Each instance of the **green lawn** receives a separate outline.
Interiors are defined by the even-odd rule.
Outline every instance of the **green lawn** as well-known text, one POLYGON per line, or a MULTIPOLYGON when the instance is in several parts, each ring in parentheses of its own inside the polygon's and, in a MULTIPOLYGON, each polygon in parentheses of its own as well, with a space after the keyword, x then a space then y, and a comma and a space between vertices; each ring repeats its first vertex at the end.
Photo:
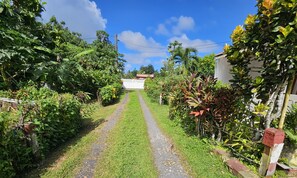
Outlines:
POLYGON ((198 137, 190 136, 186 135, 181 127, 177 126, 174 122, 168 119, 168 109, 169 109, 167 105, 162 105, 162 106, 157 103, 152 103, 143 90, 141 93, 144 99, 162 131, 171 139, 174 145, 175 150, 181 155, 183 164, 190 174, 194 177, 211 177, 209 178, 218 177, 234 177, 228 170, 220 158, 212 154, 210 150, 211 150, 210 146, 197 138, 198 137))
POLYGON ((116 127, 111 131, 107 143, 107 147, 102 156, 98 161, 97 168, 96 167, 95 177, 157 177, 157 171, 154 165, 152 152, 147 132, 146 124, 141 109, 136 92, 130 92, 130 100, 127 107, 124 112, 123 116, 120 120, 116 127))
POLYGON ((91 149, 92 143, 98 139, 98 134, 95 129, 97 127, 102 127, 101 123, 110 115, 114 112, 117 107, 118 107, 119 103, 112 105, 104 107, 100 106, 99 103, 95 103, 88 106, 94 108, 94 111, 90 119, 87 119, 84 124, 84 127, 81 132, 78 136, 67 142, 62 144, 61 146, 45 159, 43 166, 39 169, 37 169, 25 176, 28 177, 46 177, 50 178, 57 177, 74 177, 79 170, 82 165, 83 160, 91 149))

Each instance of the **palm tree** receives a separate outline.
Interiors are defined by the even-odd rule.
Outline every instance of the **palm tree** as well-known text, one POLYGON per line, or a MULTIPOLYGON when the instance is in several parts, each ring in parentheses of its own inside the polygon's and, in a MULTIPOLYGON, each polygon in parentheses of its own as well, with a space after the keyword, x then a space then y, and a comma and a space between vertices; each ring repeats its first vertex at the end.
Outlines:
POLYGON ((169 51, 171 54, 171 58, 168 60, 171 60, 175 62, 176 63, 181 64, 183 72, 187 76, 190 71, 191 73, 191 67, 192 61, 197 59, 197 50, 194 48, 183 48, 180 42, 175 41, 172 43, 170 43, 169 47, 169 51))

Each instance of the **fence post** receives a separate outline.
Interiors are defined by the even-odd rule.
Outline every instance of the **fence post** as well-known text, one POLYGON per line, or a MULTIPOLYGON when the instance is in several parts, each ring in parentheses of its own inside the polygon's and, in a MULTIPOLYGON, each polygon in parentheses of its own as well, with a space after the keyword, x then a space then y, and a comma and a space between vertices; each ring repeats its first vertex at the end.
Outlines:
POLYGON ((267 128, 264 133, 263 141, 262 142, 265 146, 260 163, 259 174, 263 176, 272 176, 274 173, 276 169, 277 162, 281 153, 282 149, 284 145, 284 141, 285 135, 283 130, 272 128, 267 128))
POLYGON ((159 104, 162 105, 163 103, 163 93, 160 93, 159 100, 159 104))

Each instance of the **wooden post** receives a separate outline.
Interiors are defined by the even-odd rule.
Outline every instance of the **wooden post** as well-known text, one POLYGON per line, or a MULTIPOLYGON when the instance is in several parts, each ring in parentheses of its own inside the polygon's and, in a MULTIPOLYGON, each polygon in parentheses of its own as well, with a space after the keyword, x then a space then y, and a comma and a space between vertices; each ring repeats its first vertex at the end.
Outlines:
POLYGON ((160 93, 159 100, 159 104, 162 105, 163 103, 163 95, 164 94, 160 93))
POLYGON ((294 76, 290 79, 289 80, 285 96, 283 107, 281 113, 281 115, 278 128, 281 129, 283 129, 285 118, 287 110, 289 100, 291 92, 292 92, 293 85, 295 77, 295 74, 292 75, 294 76))
POLYGON ((262 142, 265 146, 260 162, 260 166, 259 171, 260 175, 265 176, 272 176, 274 173, 276 169, 277 162, 281 153, 282 149, 284 145, 283 141, 284 141, 285 134, 283 130, 272 128, 267 128, 264 133, 263 141, 262 142))

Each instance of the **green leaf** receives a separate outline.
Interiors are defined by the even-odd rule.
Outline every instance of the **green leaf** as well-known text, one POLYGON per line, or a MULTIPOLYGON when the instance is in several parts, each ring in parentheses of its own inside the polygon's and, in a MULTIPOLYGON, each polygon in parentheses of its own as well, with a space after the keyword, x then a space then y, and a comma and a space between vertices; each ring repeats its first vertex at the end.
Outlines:
POLYGON ((1 7, 0 8, 0 13, 2 13, 4 9, 1 7))
POLYGON ((74 56, 74 58, 79 58, 80 57, 91 53, 94 52, 94 49, 88 49, 90 50, 86 50, 82 52, 77 54, 77 55, 74 56))
POLYGON ((278 26, 276 27, 271 31, 274 32, 278 32, 281 26, 278 26))
POLYGON ((279 35, 277 35, 278 38, 274 40, 278 43, 282 43, 283 41, 282 37, 279 35))
POLYGON ((40 46, 34 46, 34 49, 36 49, 40 51, 43 51, 48 53, 52 53, 52 51, 48 48, 47 48, 40 46))
POLYGON ((279 27, 279 31, 283 34, 285 38, 295 29, 290 26, 288 24, 285 28, 283 27, 279 27))

